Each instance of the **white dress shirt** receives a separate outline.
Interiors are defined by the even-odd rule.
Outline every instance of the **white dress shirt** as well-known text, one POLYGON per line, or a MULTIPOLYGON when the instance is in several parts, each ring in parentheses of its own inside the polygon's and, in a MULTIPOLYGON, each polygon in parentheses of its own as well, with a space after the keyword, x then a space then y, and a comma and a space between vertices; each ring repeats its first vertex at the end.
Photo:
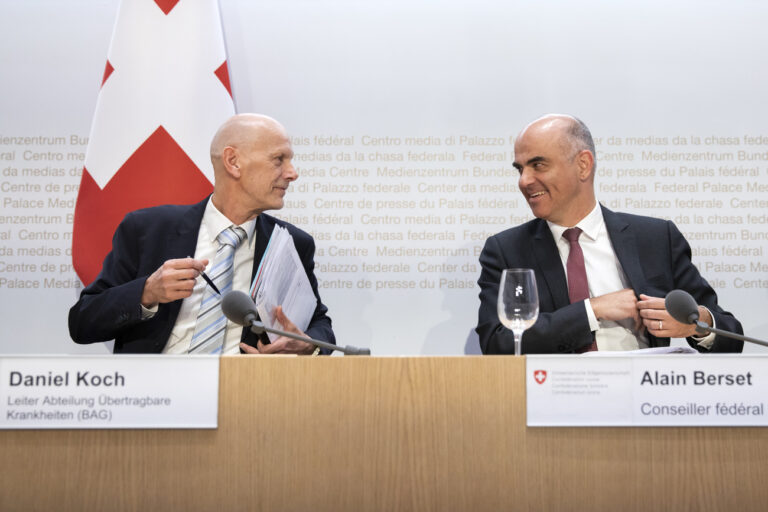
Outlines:
MULTIPOLYGON (((567 261, 570 250, 569 242, 562 237, 563 232, 570 227, 579 227, 582 231, 578 241, 583 252, 590 297, 596 297, 631 287, 612 246, 604 221, 598 202, 589 214, 574 226, 563 227, 547 221, 557 246, 561 260, 567 276, 567 261)), ((648 341, 643 330, 639 333, 634 331, 634 323, 632 319, 625 319, 617 322, 597 319, 588 298, 585 305, 590 327, 595 334, 595 339, 599 351, 610 351, 631 350, 649 347, 648 341)))
MULTIPOLYGON (((191 296, 183 300, 179 314, 163 353, 174 354, 186 354, 189 349, 204 291, 208 285, 202 277, 198 277, 191 296)), ((196 259, 209 259, 207 272, 213 264, 213 260, 220 245, 217 239, 218 234, 233 223, 217 209, 209 198, 200 227, 194 257, 196 259)), ((235 249, 234 258, 233 290, 249 291, 254 255, 256 218, 239 225, 245 230, 247 238, 235 249)), ((227 320, 227 325, 222 354, 238 354, 240 341, 243 327, 227 320)))
MULTIPOLYGON (((563 232, 570 227, 578 227, 583 231, 578 241, 582 249, 587 277, 590 297, 596 297, 630 287, 630 284, 615 253, 605 225, 600 205, 597 201, 595 206, 589 214, 574 226, 563 227, 547 221, 557 246, 563 267, 567 276, 567 261, 570 250, 569 242, 562 237, 563 232)), ((591 331, 595 332, 595 339, 599 351, 620 351, 647 348, 649 344, 643 328, 638 332, 633 331, 634 323, 632 319, 625 319, 617 322, 597 319, 588 298, 584 301, 591 331)), ((710 349, 716 335, 710 334, 702 338, 694 337, 700 346, 710 349)))

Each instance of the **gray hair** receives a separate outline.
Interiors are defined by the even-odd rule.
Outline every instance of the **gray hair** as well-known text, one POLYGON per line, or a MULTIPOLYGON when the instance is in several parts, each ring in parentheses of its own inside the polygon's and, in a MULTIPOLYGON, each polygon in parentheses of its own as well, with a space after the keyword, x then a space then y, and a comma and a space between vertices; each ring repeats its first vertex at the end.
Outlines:
POLYGON ((573 121, 566 132, 566 135, 572 148, 577 152, 588 150, 592 153, 594 161, 592 170, 595 171, 597 163, 596 158, 596 154, 594 142, 590 131, 584 122, 574 116, 569 116, 573 121))

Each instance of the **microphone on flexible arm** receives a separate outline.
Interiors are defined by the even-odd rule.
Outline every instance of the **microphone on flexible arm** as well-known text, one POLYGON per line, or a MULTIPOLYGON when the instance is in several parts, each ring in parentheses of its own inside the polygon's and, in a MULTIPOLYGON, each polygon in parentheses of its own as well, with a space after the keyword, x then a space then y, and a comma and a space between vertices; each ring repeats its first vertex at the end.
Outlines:
POLYGON ((768 342, 756 339, 735 333, 711 327, 704 322, 699 321, 699 316, 698 305, 693 297, 687 292, 683 290, 677 289, 669 292, 665 299, 665 308, 673 318, 679 322, 690 325, 696 325, 698 331, 715 334, 757 344, 768 347, 768 342))
POLYGON ((224 314, 229 320, 239 325, 249 327, 252 333, 261 334, 265 331, 308 343, 318 347, 330 350, 337 350, 342 352, 346 355, 370 355, 370 349, 350 346, 341 347, 324 341, 317 340, 285 331, 268 327, 258 320, 258 314, 253 300, 246 293, 237 290, 227 293, 222 299, 221 306, 224 314))

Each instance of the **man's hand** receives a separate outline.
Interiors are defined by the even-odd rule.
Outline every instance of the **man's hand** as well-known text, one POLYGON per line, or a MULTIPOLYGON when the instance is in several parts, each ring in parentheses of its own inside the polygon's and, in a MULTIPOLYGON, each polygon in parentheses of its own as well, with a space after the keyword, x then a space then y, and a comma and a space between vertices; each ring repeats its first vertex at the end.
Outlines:
POLYGON ((624 289, 619 291, 592 298, 589 300, 596 317, 600 320, 618 321, 630 318, 634 321, 634 328, 636 332, 639 331, 642 325, 642 320, 638 312, 637 305, 638 302, 633 289, 624 289))
MULTIPOLYGON (((308 343, 283 336, 268 344, 264 344, 260 341, 257 342, 257 347, 253 347, 244 343, 240 343, 240 347, 248 354, 292 354, 309 355, 313 353, 315 349, 314 345, 308 343)), ((296 327, 287 317, 282 310, 282 306, 278 306, 275 311, 276 320, 283 326, 282 330, 306 337, 306 334, 296 327)))
POLYGON ((145 283, 140 303, 147 308, 151 308, 160 303, 166 303, 189 297, 192 293, 196 279, 208 264, 208 260, 196 260, 192 258, 166 260, 153 274, 151 274, 145 283))
MULTIPOLYGON (((665 310, 665 299, 641 294, 637 305, 639 312, 648 331, 652 335, 658 337, 683 338, 696 335, 697 334, 695 325, 684 324, 677 321, 665 310)), ((699 305, 699 310, 700 320, 712 326, 712 319, 707 309, 699 305)))

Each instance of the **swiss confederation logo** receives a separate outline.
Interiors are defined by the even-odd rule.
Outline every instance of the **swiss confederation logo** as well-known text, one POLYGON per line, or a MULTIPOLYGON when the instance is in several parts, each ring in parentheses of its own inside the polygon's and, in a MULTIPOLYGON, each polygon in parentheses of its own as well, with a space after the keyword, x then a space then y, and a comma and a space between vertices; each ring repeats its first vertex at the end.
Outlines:
POLYGON ((541 385, 542 384, 546 381, 547 376, 547 372, 544 370, 535 370, 533 374, 534 379, 537 383, 541 385))

